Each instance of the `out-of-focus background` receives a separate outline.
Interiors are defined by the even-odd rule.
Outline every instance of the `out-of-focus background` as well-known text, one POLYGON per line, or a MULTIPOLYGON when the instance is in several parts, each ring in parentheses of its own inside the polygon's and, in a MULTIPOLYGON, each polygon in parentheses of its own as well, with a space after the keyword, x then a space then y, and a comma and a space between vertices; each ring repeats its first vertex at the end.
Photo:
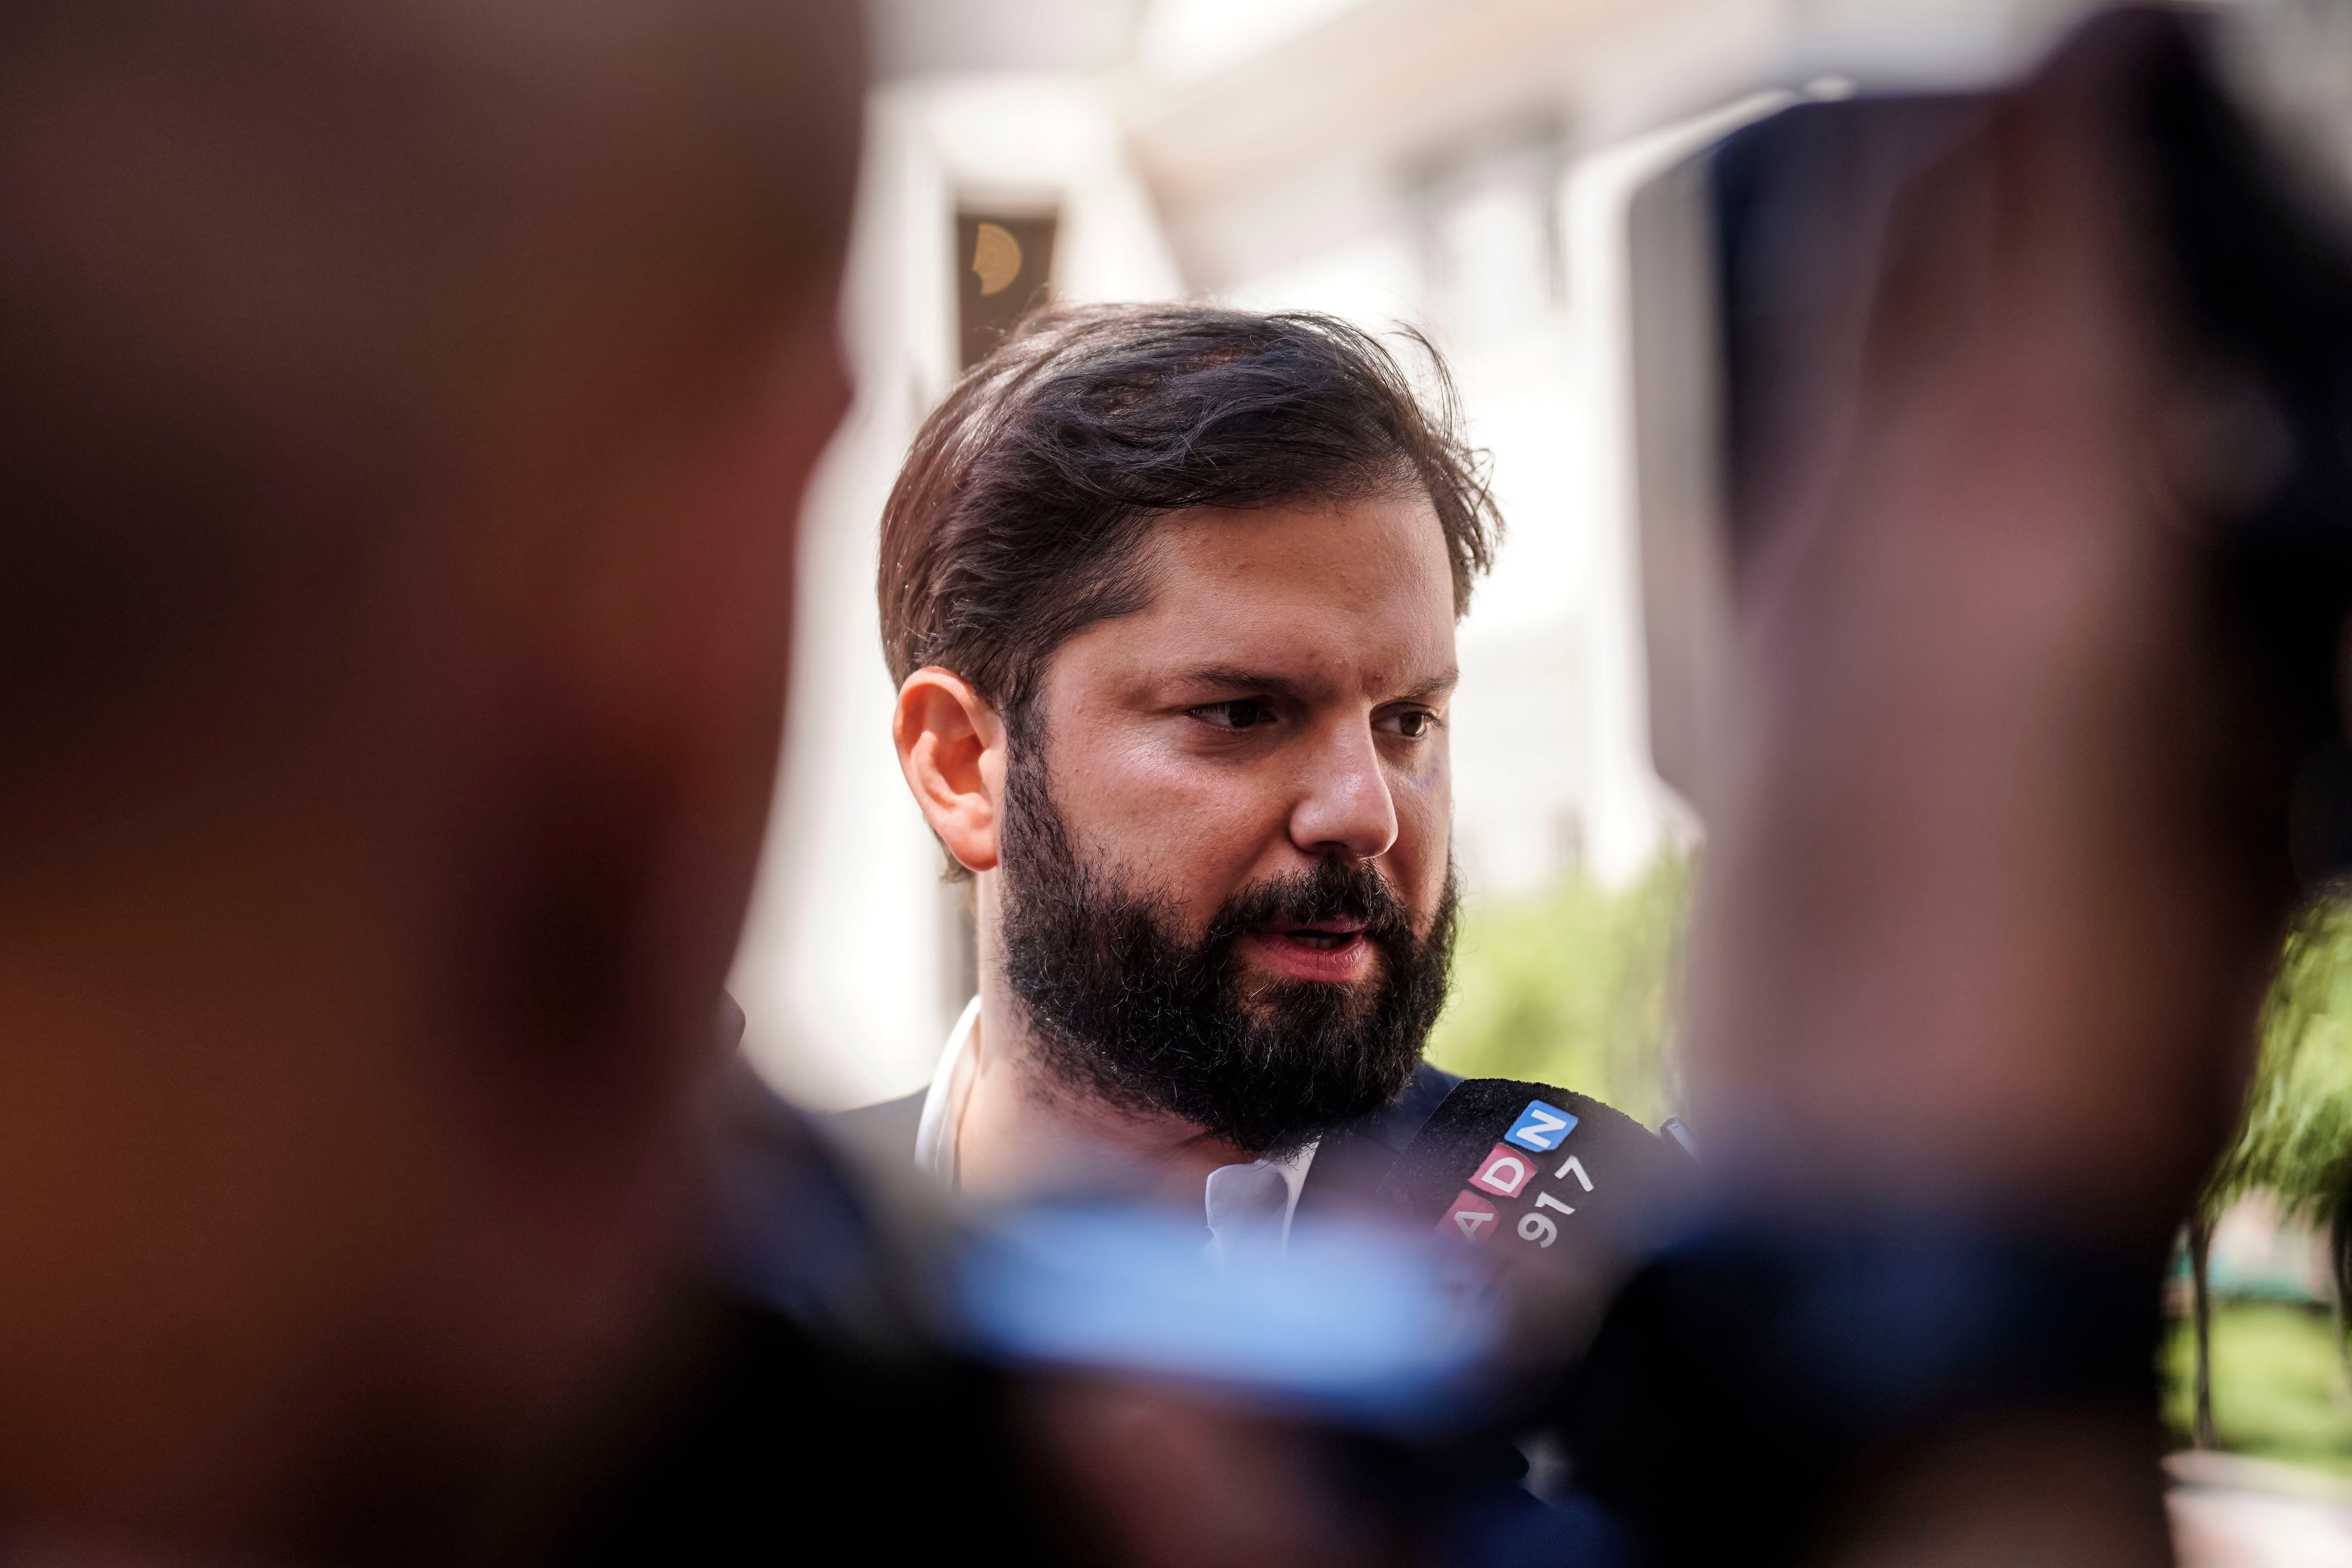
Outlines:
MULTIPOLYGON (((1452 725, 1465 917, 1454 993, 1431 1054, 1457 1072, 1550 1080, 1599 1095, 1654 1122, 1674 1108, 1672 997, 1680 940, 1705 831, 1690 784, 1711 729, 1694 598, 1716 590, 1687 474, 1660 461, 1644 402, 1659 323, 1635 323, 1629 288, 1642 194, 1712 138, 1797 96, 1985 81, 2029 58, 2083 5, 2053 0, 876 0, 876 77, 845 320, 859 398, 810 501, 784 790, 734 982, 756 1063, 785 1092, 819 1108, 867 1103, 921 1086, 974 983, 969 919, 897 773, 873 599, 877 513, 914 428, 962 369, 1036 302, 1187 297, 1332 312, 1370 328, 1417 327, 1447 356, 1511 531, 1460 633, 1464 679, 1452 725)), ((2327 1269, 2327 1230, 2352 1183, 2352 917, 2327 908, 2296 933, 2265 1023, 2264 1068, 2246 1131, 2210 1194, 2210 1405, 2215 1441, 2248 1459, 2190 1459, 2176 1498, 2193 1561, 2352 1563, 2352 1387, 2327 1269), (2293 1471, 2214 1470, 2275 1460, 2293 1471)), ((2194 1298, 2185 1248, 2172 1379, 2183 1442, 2195 1426, 2194 1298)))

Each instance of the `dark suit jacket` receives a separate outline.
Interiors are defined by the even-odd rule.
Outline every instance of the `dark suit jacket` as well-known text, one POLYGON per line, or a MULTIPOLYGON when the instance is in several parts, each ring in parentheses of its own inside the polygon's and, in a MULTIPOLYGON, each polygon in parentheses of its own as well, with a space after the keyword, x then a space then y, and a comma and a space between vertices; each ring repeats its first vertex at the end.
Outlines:
MULTIPOLYGON (((1307 1172, 1293 1217, 1321 1216, 1342 1212, 1365 1199, 1388 1168, 1428 1121, 1460 1079, 1423 1063, 1398 1100, 1386 1109, 1326 1134, 1307 1172)), ((925 1092, 919 1090, 903 1098, 835 1114, 835 1126, 851 1143, 874 1154, 911 1163, 925 1092)))

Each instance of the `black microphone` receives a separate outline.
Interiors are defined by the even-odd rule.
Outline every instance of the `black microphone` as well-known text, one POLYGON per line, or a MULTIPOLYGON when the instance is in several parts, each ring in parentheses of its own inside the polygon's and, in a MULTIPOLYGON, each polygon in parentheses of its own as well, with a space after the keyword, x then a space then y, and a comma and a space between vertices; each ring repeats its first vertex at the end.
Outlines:
POLYGON ((1380 1181, 1372 1194, 1375 1205, 1467 1247, 1534 1254, 1580 1266, 1616 1261, 1634 1250, 1687 1192, 1695 1168, 1685 1143, 1670 1144, 1631 1117, 1586 1095, 1542 1083, 1489 1079, 1457 1083, 1380 1181))

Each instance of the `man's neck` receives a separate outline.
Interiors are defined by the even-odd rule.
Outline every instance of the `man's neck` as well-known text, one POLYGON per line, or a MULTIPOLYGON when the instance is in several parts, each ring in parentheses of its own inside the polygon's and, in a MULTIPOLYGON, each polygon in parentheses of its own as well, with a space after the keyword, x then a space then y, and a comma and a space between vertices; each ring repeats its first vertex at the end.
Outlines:
POLYGON ((966 1196, 983 1201, 1013 1199, 1054 1193, 1136 1198, 1197 1212, 1209 1173, 1223 1165, 1248 1161, 1253 1155, 1175 1116, 1119 1110, 1078 1087, 1063 1084, 1047 1072, 1016 1005, 993 987, 984 986, 977 1033, 977 1068, 955 1137, 958 1186, 966 1196))

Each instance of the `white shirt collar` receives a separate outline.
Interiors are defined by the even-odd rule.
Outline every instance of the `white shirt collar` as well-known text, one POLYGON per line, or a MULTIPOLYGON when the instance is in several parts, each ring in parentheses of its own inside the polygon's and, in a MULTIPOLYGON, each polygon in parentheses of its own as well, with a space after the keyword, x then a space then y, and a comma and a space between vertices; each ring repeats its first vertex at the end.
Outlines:
MULTIPOLYGON (((1204 1218, 1212 1235, 1211 1254, 1221 1261, 1240 1248, 1270 1243, 1278 1253, 1286 1247, 1301 1189, 1318 1146, 1313 1142, 1286 1158, 1223 1166, 1210 1173, 1203 1188, 1204 1218)), ((923 1102, 913 1156, 916 1169, 951 1192, 958 1184, 957 1149, 961 1124, 978 1071, 981 998, 973 996, 950 1031, 923 1102)))
POLYGON ((961 1123, 977 1073, 981 997, 972 997, 950 1030, 924 1100, 918 1128, 914 1158, 916 1168, 950 1192, 958 1186, 957 1144, 961 1123))

